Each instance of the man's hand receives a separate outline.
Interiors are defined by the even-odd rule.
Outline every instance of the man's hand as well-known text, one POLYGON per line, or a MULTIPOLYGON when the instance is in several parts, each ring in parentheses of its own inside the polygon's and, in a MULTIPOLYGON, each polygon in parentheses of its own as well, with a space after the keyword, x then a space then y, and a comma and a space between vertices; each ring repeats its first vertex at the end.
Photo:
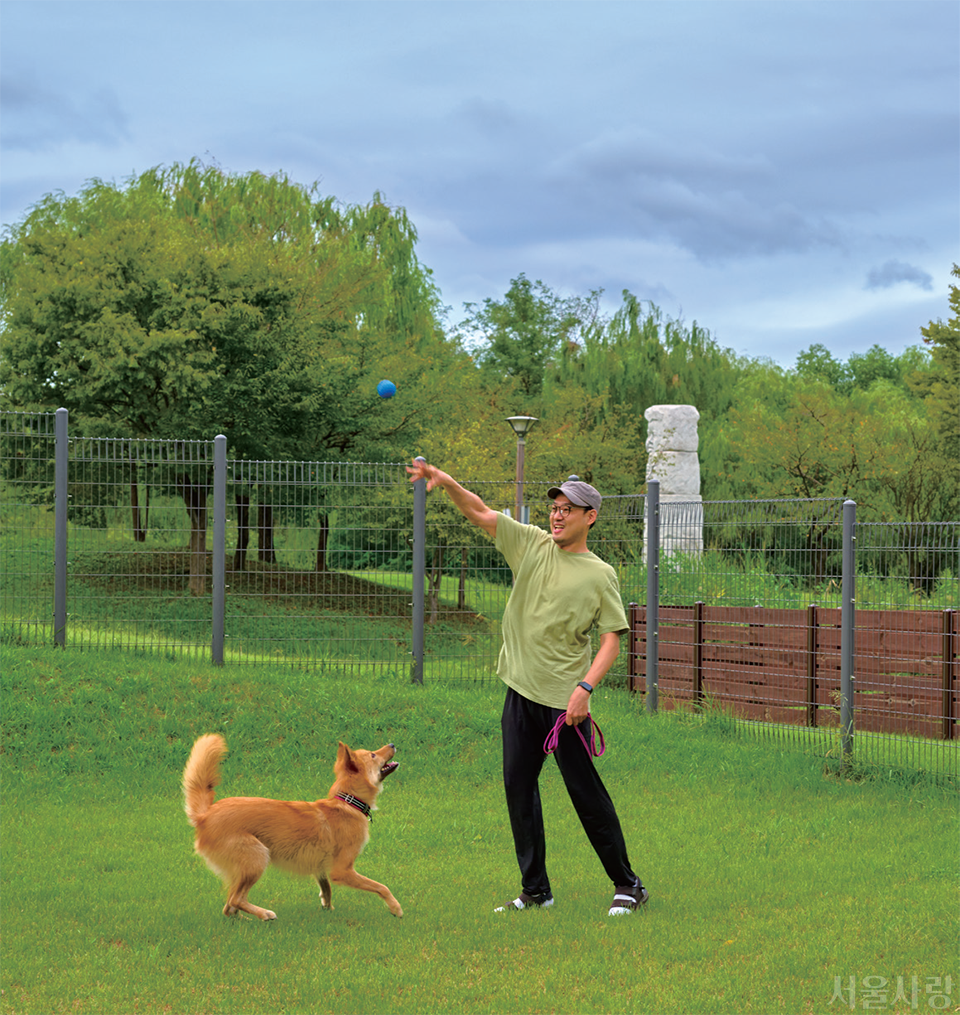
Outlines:
POLYGON ((578 725, 586 719, 589 715, 589 702, 590 694, 584 689, 577 686, 572 693, 567 706, 565 724, 568 725, 578 725))
POLYGON ((460 512, 472 523, 480 527, 492 538, 496 539, 497 513, 486 506, 480 497, 464 488, 445 472, 419 458, 413 460, 412 465, 406 467, 411 482, 426 480, 428 492, 438 486, 442 487, 460 512))
POLYGON ((412 467, 407 465, 406 470, 410 476, 410 482, 415 482, 422 479, 427 480, 427 490, 432 491, 435 487, 441 483, 445 475, 436 467, 429 464, 422 459, 413 459, 412 467))
MULTIPOLYGON (((595 689, 619 655, 620 635, 615 632, 608 632, 601 635, 599 648, 584 678, 585 682, 595 689)), ((566 725, 579 725, 589 714, 589 703, 590 693, 578 685, 574 689, 568 702, 566 720, 566 725)))

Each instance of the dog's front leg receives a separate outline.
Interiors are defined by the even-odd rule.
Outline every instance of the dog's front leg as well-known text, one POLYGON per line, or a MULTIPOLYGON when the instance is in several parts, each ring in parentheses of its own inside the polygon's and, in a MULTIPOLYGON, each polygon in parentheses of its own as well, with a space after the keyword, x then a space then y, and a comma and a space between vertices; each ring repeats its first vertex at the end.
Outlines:
POLYGON ((332 896, 331 885, 326 875, 317 875, 316 880, 320 889, 320 900, 323 909, 332 909, 332 896))
POLYGON ((357 889, 376 893, 381 897, 394 916, 403 917, 403 912, 401 906, 387 887, 360 874, 351 868, 331 873, 332 880, 336 883, 357 889))

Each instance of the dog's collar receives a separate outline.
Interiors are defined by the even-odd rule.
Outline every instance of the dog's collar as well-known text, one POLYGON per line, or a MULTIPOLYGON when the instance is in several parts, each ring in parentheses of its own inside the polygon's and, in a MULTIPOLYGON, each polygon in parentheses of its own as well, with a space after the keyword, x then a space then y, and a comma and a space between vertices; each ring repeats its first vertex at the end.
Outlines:
POLYGON ((337 792, 335 796, 359 810, 372 822, 371 807, 361 800, 349 794, 337 792))

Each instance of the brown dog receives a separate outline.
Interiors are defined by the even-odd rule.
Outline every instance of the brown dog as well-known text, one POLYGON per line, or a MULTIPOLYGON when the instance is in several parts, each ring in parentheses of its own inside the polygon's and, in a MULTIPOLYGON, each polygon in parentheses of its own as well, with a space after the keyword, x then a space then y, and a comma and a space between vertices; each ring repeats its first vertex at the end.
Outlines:
POLYGON ((354 863, 369 839, 369 815, 382 788, 382 781, 397 768, 394 745, 389 744, 374 752, 351 749, 341 742, 334 768, 336 778, 327 798, 312 802, 292 802, 253 797, 225 798, 214 803, 214 790, 219 782, 219 762, 228 749, 223 737, 211 733, 196 740, 184 771, 183 782, 186 815, 196 830, 196 852, 204 858, 210 868, 224 880, 229 894, 223 912, 230 916, 242 910, 263 920, 274 920, 277 914, 249 903, 248 894, 270 863, 295 874, 313 876, 319 885, 322 908, 332 909, 331 882, 379 894, 395 917, 404 915, 399 904, 388 888, 355 872, 354 863))

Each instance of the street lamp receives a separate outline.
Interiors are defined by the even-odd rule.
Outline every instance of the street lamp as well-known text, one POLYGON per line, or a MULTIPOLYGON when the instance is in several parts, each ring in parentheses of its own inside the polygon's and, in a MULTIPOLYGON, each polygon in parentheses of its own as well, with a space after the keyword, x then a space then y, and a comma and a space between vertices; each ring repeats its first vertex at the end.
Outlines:
POLYGON ((524 464, 525 437, 539 421, 537 417, 525 416, 511 416, 506 419, 517 436, 516 479, 516 521, 522 521, 523 490, 524 464))

